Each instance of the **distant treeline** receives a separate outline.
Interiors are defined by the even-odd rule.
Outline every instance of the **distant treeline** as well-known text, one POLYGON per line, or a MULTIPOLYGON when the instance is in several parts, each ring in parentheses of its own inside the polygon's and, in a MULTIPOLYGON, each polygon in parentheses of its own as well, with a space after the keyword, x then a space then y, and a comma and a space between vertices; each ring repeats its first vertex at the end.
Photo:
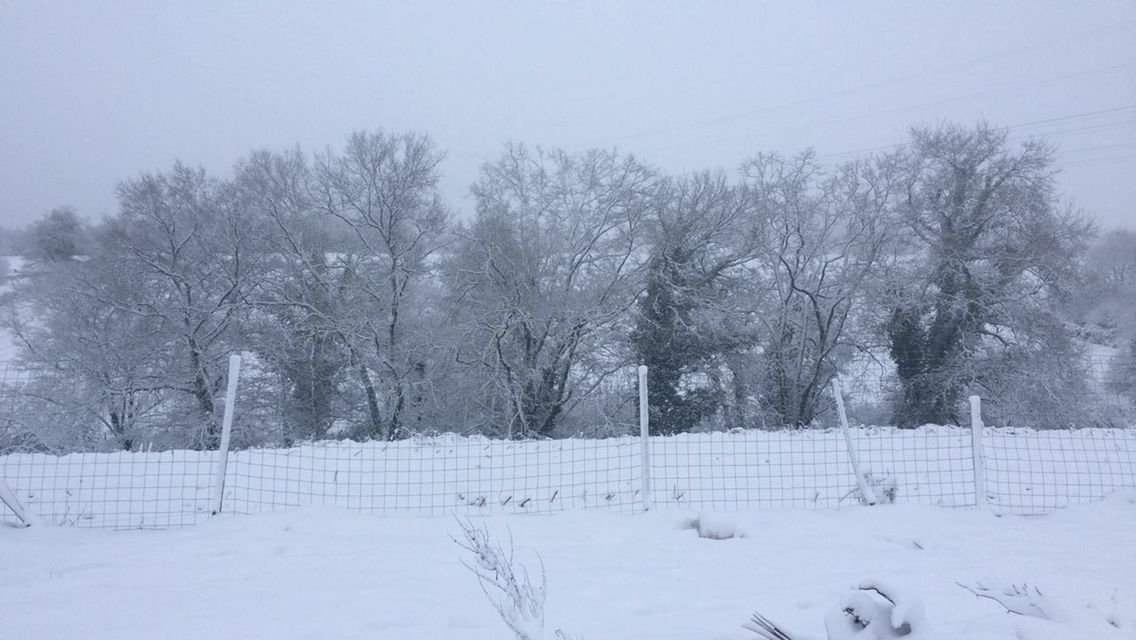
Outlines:
POLYGON ((983 124, 916 129, 902 148, 838 165, 821 164, 810 151, 791 157, 760 153, 734 170, 669 176, 631 156, 603 149, 574 153, 509 144, 471 188, 476 211, 459 219, 438 192, 441 151, 422 134, 357 132, 335 153, 255 151, 222 176, 181 164, 124 181, 117 187, 118 213, 95 224, 62 207, 5 240, 7 252, 25 257, 0 301, 0 326, 14 337, 26 375, 0 424, 0 447, 29 446, 59 450, 106 446, 216 446, 228 353, 248 353, 240 400, 239 445, 276 444, 331 437, 394 439, 437 430, 532 438, 619 432, 635 421, 634 366, 648 365, 652 431, 672 434, 704 428, 813 424, 827 405, 828 385, 849 361, 866 353, 891 360, 896 378, 889 419, 900 426, 964 421, 963 401, 970 392, 992 399, 990 420, 1037 426, 1085 426, 1109 421, 1082 401, 1092 383, 1081 355, 1088 344, 1110 345, 1122 355, 1102 382, 1117 393, 1136 395, 1136 234, 1117 231, 1099 239, 1089 218, 1059 201, 1051 147, 1040 139, 1009 146, 1004 130, 983 124))

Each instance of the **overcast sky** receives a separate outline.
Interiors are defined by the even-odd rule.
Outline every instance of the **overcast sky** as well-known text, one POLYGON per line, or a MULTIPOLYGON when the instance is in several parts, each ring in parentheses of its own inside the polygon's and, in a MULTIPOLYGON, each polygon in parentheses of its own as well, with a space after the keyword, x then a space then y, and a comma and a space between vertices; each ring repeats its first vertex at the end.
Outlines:
POLYGON ((668 172, 732 166, 759 151, 795 152, 810 146, 833 162, 904 140, 910 125, 984 119, 1011 128, 1011 138, 1048 134, 1060 147, 1061 186, 1066 196, 1108 226, 1136 227, 1136 2, 1077 1, 819 2, 284 2, 0 2, 0 225, 20 225, 58 205, 70 205, 92 220, 115 211, 114 184, 141 172, 167 169, 177 158, 222 174, 251 149, 301 146, 309 151, 340 146, 353 129, 417 130, 431 135, 447 153, 443 186, 455 209, 472 209, 467 193, 481 163, 497 157, 505 140, 577 149, 601 145, 628 151, 668 172))

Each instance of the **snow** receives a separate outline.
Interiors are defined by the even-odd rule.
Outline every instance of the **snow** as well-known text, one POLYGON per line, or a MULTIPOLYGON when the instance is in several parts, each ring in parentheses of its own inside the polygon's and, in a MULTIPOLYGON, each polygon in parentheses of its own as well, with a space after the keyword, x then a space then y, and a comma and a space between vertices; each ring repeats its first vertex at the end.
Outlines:
MULTIPOLYGON (((740 627, 755 610, 787 629, 823 639, 825 618, 865 580, 888 587, 899 602, 922 601, 926 618, 911 608, 896 613, 921 625, 919 638, 1136 638, 1136 550, 1130 539, 1136 527, 1136 496, 1118 495, 1105 502, 1074 507, 1043 517, 1008 516, 907 504, 820 511, 786 510, 739 511, 730 515, 747 535, 726 540, 705 540, 683 525, 698 514, 676 510, 627 515, 598 511, 576 511, 528 517, 499 514, 474 519, 535 575, 542 565, 548 581, 545 638, 556 629, 585 640, 754 640, 758 637, 740 627), (979 582, 993 587, 1027 583, 1064 606, 1065 617, 1055 622, 1006 614, 1000 605, 958 586, 979 582)), ((381 517, 311 507, 287 512, 213 519, 193 528, 107 532, 64 527, 0 528, 0 638, 43 639, 104 638, 117 640, 223 638, 382 640, 449 638, 496 640, 512 637, 463 562, 470 560, 454 541, 462 529, 453 518, 381 517)))
POLYGON ((907 625, 912 628, 921 628, 925 620, 922 602, 915 594, 909 594, 905 590, 879 580, 870 579, 863 581, 858 585, 858 589, 865 590, 874 590, 887 596, 894 606, 889 611, 889 621, 892 627, 897 628, 907 625))
POLYGON ((705 511, 700 513, 690 524, 697 532, 700 537, 715 540, 725 540, 744 535, 738 528, 736 516, 731 513, 722 513, 705 511))

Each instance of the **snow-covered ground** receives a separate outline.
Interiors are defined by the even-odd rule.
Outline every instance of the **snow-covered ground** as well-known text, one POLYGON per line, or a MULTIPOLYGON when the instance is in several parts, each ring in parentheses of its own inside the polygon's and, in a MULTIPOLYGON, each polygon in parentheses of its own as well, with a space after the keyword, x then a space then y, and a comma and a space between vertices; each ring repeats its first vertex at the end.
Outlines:
MULTIPOLYGON (((536 575, 542 564, 548 580, 545 639, 560 628, 581 640, 755 640, 757 636, 739 627, 756 610, 786 628, 824 638, 823 617, 865 577, 890 581, 922 599, 927 619, 918 638, 1060 640, 1102 638, 1136 638, 1136 496, 1117 494, 1105 502, 1074 507, 1043 517, 1002 516, 919 505, 855 506, 829 511, 771 510, 702 515, 715 529, 739 534, 725 541, 699 538, 689 522, 699 514, 671 510, 629 516, 595 511, 525 517, 498 515, 475 519, 536 575), (1038 590, 1056 623, 1006 614, 998 603, 976 597, 955 583, 996 588, 1025 585, 1038 590)), ((216 519, 191 528, 156 531, 104 531, 48 527, 0 528, 0 637, 25 640, 197 638, 380 640, 442 639, 499 640, 512 637, 462 562, 471 560, 451 539, 462 535, 459 522, 452 518, 374 517, 344 511, 309 508, 294 511, 216 519)))

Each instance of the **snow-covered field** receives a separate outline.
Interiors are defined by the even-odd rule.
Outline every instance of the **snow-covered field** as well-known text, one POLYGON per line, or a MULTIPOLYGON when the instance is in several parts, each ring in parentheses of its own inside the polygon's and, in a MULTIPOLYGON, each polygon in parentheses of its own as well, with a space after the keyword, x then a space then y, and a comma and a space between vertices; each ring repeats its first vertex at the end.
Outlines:
MULTIPOLYGON (((475 525, 487 527, 497 542, 514 545, 516 559, 536 575, 542 564, 548 581, 544 637, 551 639, 556 628, 585 640, 738 640, 758 638, 739 626, 756 610, 789 629, 824 638, 823 617, 865 577, 890 581, 922 599, 927 620, 911 638, 1060 640, 1136 637, 1136 495, 1117 494, 1105 502, 1074 507, 1043 517, 1003 516, 920 505, 856 506, 827 511, 773 510, 702 514, 718 531, 737 535, 724 541, 699 538, 689 524, 697 513, 671 510, 632 515, 593 511, 522 517, 501 514, 473 519, 475 525), (976 597, 955 583, 996 588, 1027 584, 1057 623, 1006 614, 998 603, 976 597)), ((47 527, 21 529, 0 526, 0 637, 25 640, 198 638, 380 640, 442 639, 499 640, 512 637, 462 562, 471 560, 451 539, 462 535, 458 520, 450 518, 378 517, 309 507, 301 510, 211 520, 196 527, 158 531, 105 531, 47 527)))
MULTIPOLYGON (((897 504, 862 508, 852 494, 856 483, 839 431, 744 431, 650 439, 651 512, 643 513, 642 442, 635 438, 506 442, 449 435, 390 443, 319 442, 285 450, 259 449, 232 453, 225 484, 225 517, 209 518, 217 454, 185 451, 0 456, 0 472, 21 500, 48 523, 17 530, 11 513, 0 506, 0 639, 40 640, 222 639, 506 639, 512 637, 467 566, 473 558, 457 544, 463 524, 486 528, 534 577, 547 576, 544 639, 561 629, 573 640, 752 640, 758 637, 740 627, 756 610, 804 638, 825 638, 824 623, 863 579, 880 579, 921 600, 927 617, 907 639, 1054 640, 1136 637, 1136 430, 1033 431, 1026 429, 986 429, 983 459, 991 510, 973 510, 975 500, 975 469, 970 430, 930 426, 914 430, 871 427, 852 430, 860 459, 881 487, 894 486, 897 504), (1050 620, 1007 614, 1000 604, 972 595, 970 588, 1019 589, 1041 607, 1050 620)), ((9 356, 10 343, 0 334, 0 361, 9 356)))
MULTIPOLYGON (((387 443, 321 442, 288 449, 256 449, 231 453, 226 474, 223 511, 248 515, 308 506, 338 507, 371 514, 426 515, 556 512, 596 508, 632 514, 643 509, 642 443, 639 438, 579 439, 515 442, 449 435, 387 443)), ((816 509, 835 508, 853 503, 857 484, 840 430, 788 430, 692 434, 650 438, 650 503, 659 508, 734 510, 760 507, 816 509)), ((0 456, 0 472, 22 502, 49 521, 89 527, 133 528, 190 525, 207 518, 215 477, 216 452, 169 451, 0 456)), ((1117 489, 1136 489, 1136 430, 1098 429, 1047 431, 989 428, 983 434, 988 499, 1000 512, 1035 514, 1101 498, 1117 489)), ((951 507, 975 505, 974 452, 969 428, 928 426, 911 430, 880 427, 857 428, 850 430, 864 470, 883 488, 893 487, 896 502, 951 507)), ((11 516, 0 507, 0 520, 11 516)))

